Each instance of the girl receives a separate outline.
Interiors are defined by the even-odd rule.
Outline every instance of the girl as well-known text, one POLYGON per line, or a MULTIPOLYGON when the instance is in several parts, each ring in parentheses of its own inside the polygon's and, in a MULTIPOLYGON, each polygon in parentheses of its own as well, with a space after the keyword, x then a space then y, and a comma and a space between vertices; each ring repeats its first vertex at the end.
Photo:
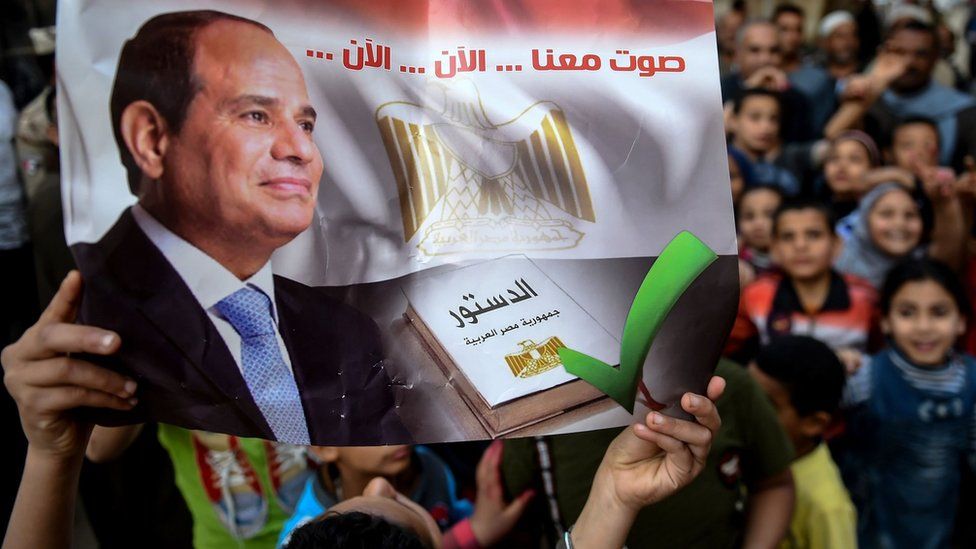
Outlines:
POLYGON ((927 548, 948 547, 957 505, 961 468, 967 457, 973 466, 976 393, 976 361, 970 356, 954 351, 955 342, 964 331, 970 313, 962 285, 948 266, 931 260, 909 260, 893 268, 884 284, 881 297, 882 327, 890 347, 871 358, 849 378, 843 398, 852 445, 845 457, 845 476, 859 512, 859 545, 866 547, 898 547, 927 548))
POLYGON ((757 276, 771 270, 773 266, 769 253, 771 243, 773 216, 783 199, 782 193, 778 188, 770 186, 756 186, 745 189, 740 197, 737 212, 737 226, 740 250, 740 286, 743 286, 757 276))
POLYGON ((923 228, 921 209, 909 192, 898 183, 885 183, 876 187, 863 198, 857 211, 839 223, 838 232, 845 240, 844 248, 834 267, 840 272, 856 275, 867 280, 876 288, 880 287, 891 267, 900 260, 913 254, 921 254, 920 244, 922 240, 923 228))
POLYGON ((857 201, 864 192, 866 175, 880 164, 880 156, 876 143, 866 134, 855 129, 841 134, 831 142, 823 171, 824 181, 819 190, 822 197, 830 201, 838 218, 846 216, 856 207, 857 201))

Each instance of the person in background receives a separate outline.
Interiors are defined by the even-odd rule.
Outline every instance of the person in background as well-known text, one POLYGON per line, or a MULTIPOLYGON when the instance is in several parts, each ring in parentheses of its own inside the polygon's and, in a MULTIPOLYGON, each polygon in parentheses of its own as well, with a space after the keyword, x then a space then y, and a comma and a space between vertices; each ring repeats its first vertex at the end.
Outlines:
POLYGON ((817 193, 822 199, 830 204, 836 216, 844 217, 856 209, 859 198, 875 184, 873 172, 878 169, 880 162, 880 154, 877 146, 871 137, 859 130, 850 130, 831 140, 828 154, 824 164, 822 184, 817 187, 817 193))
POLYGON ((793 196, 801 193, 802 183, 796 172, 804 172, 802 159, 810 153, 806 147, 795 145, 783 145, 780 136, 783 108, 780 94, 760 88, 745 90, 734 100, 727 130, 733 135, 729 149, 743 171, 749 174, 749 184, 758 184, 778 187, 784 195, 793 196))
POLYGON ((867 281, 852 275, 839 273, 832 268, 832 263, 841 249, 839 238, 835 234, 832 213, 827 205, 817 201, 800 199, 784 202, 774 216, 771 252, 774 261, 780 268, 780 273, 761 277, 744 289, 741 295, 738 314, 725 350, 725 355, 739 359, 746 364, 758 349, 779 337, 787 335, 808 335, 822 341, 836 351, 851 349, 863 352, 867 349, 875 318, 876 292, 867 281))
POLYGON ((740 267, 740 286, 744 286, 756 278, 772 271, 774 266, 770 253, 772 234, 773 217, 783 200, 782 192, 778 188, 769 186, 756 186, 748 189, 743 193, 736 211, 740 267))
POLYGON ((958 170, 961 166, 956 154, 971 154, 974 144, 965 134, 957 152, 957 138, 960 134, 960 117, 972 116, 971 112, 976 110, 976 99, 934 81, 932 75, 938 56, 938 41, 934 27, 912 19, 891 27, 884 44, 884 51, 904 60, 907 64, 902 72, 874 102, 867 114, 866 127, 875 137, 889 135, 898 120, 913 116, 923 116, 931 119, 938 125, 940 146, 939 164, 944 165, 953 164, 958 170))
POLYGON ((738 0, 727 10, 716 15, 716 35, 719 57, 720 73, 723 77, 731 72, 735 54, 736 36, 745 19, 745 8, 743 0, 738 0))
POLYGON ((501 461, 502 441, 496 441, 487 449, 479 463, 477 473, 478 493, 473 511, 469 501, 457 499, 455 476, 444 462, 425 446, 325 447, 310 447, 309 451, 321 464, 317 472, 308 479, 294 514, 286 523, 279 539, 279 546, 287 546, 295 530, 316 519, 340 503, 363 496, 369 483, 377 477, 385 478, 397 492, 404 494, 428 512, 444 535, 444 545, 472 548, 494 546, 512 529, 534 494, 530 490, 521 494, 510 503, 504 503, 498 468, 501 461))
POLYGON ((784 549, 801 548, 816 549, 853 548, 857 545, 856 530, 857 514, 838 469, 824 440, 824 435, 837 413, 841 396, 846 379, 844 367, 834 353, 820 341, 804 336, 784 336, 764 347, 748 368, 750 373, 767 394, 776 409, 780 422, 792 441, 796 457, 791 467, 796 489, 796 503, 788 535, 780 547, 784 549))
MULTIPOLYGON (((725 360, 720 360, 714 374, 726 380, 725 395, 716 403, 722 423, 706 456, 702 456, 704 467, 700 476, 679 493, 637 513, 632 526, 621 531, 626 537, 627 547, 660 549, 698 547, 776 547, 787 531, 793 504, 793 483, 789 472, 792 450, 768 399, 742 366, 725 360)), ((538 495, 522 523, 524 529, 537 529, 537 537, 552 539, 575 523, 574 533, 591 506, 587 499, 591 483, 596 487, 605 465, 600 465, 604 455, 613 455, 620 429, 601 430, 540 438, 506 439, 503 460, 504 481, 509 493, 516 494, 528 488, 536 488, 538 495)), ((524 541, 523 546, 539 546, 538 539, 524 541)), ((613 517, 608 509, 601 516, 613 517)), ((598 547, 614 546, 609 542, 598 547)))
POLYGON ((791 88, 786 73, 779 67, 782 61, 778 28, 767 20, 752 20, 743 24, 736 36, 734 70, 721 80, 722 100, 726 105, 741 95, 744 90, 759 88, 780 93, 782 97, 783 109, 789 115, 781 121, 781 136, 784 142, 806 142, 818 136, 810 124, 809 115, 809 104, 804 96, 791 88))
POLYGON ((804 41, 804 10, 796 4, 783 3, 776 6, 771 19, 774 25, 778 28, 782 70, 788 74, 793 72, 800 68, 807 53, 804 41))
POLYGON ((865 360, 846 383, 843 400, 851 444, 839 463, 859 513, 858 538, 862 547, 923 548, 947 547, 953 528, 962 466, 976 467, 976 364, 971 356, 953 350, 956 342, 964 332, 970 309, 960 280, 948 266, 931 260, 909 260, 891 269, 881 292, 882 330, 888 338, 888 348, 865 360))

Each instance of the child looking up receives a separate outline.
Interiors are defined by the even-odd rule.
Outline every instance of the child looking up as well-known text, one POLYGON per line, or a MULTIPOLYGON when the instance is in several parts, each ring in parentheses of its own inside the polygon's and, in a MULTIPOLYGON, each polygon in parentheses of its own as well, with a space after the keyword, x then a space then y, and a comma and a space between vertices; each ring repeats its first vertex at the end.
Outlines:
POLYGON ((796 501, 789 532, 780 548, 799 548, 824 549, 856 546, 856 512, 823 436, 837 411, 845 381, 844 367, 834 353, 823 343, 805 336, 783 336, 764 347, 749 367, 749 372, 768 395, 784 428, 792 441, 796 456, 791 466, 796 492, 796 501))
POLYGON ((964 331, 970 309, 960 282, 948 266, 929 260, 910 260, 893 268, 882 287, 882 329, 889 339, 889 347, 871 358, 849 378, 843 397, 852 443, 842 467, 860 514, 858 532, 861 547, 935 548, 949 546, 958 497, 962 463, 973 466, 976 426, 976 363, 970 356, 954 351, 955 342, 964 331))
POLYGON ((426 447, 402 445, 363 447, 310 447, 308 451, 322 463, 316 475, 309 478, 294 514, 286 523, 278 544, 286 544, 293 530, 323 514, 336 504, 362 495, 366 485, 376 477, 383 477, 397 490, 428 511, 442 531, 452 527, 445 537, 445 546, 469 548, 486 547, 494 544, 513 527, 532 496, 531 490, 522 494, 508 505, 501 500, 501 482, 498 476, 502 447, 499 441, 488 447, 478 467, 478 499, 473 516, 470 502, 456 498, 456 484, 452 473, 445 463, 426 447))
POLYGON ((917 166, 938 166, 939 162, 940 148, 939 134, 936 124, 930 119, 919 117, 911 117, 897 123, 892 130, 891 142, 889 148, 884 152, 894 166, 913 172, 917 166))
POLYGON ((857 204, 857 200, 866 192, 868 183, 866 178, 870 171, 878 167, 881 159, 877 146, 871 137, 860 131, 852 130, 843 133, 831 141, 823 170, 824 184, 819 190, 819 194, 826 200, 830 201, 836 216, 842 217, 853 211, 857 204))
POLYGON ((770 251, 772 235, 773 216, 783 200, 782 194, 778 188, 769 186, 757 186, 746 189, 740 198, 736 212, 739 244, 739 261, 745 263, 740 269, 746 276, 740 276, 740 284, 750 282, 757 276, 769 272, 773 267, 770 251))
POLYGON ((764 346, 779 336, 793 334, 810 336, 822 341, 836 351, 847 349, 866 350, 873 320, 876 292, 868 283, 852 275, 841 275, 830 267, 840 248, 829 207, 819 201, 797 200, 783 203, 774 216, 771 256, 782 272, 761 277, 742 290, 738 314, 725 352, 746 364, 755 350, 754 341, 764 346))

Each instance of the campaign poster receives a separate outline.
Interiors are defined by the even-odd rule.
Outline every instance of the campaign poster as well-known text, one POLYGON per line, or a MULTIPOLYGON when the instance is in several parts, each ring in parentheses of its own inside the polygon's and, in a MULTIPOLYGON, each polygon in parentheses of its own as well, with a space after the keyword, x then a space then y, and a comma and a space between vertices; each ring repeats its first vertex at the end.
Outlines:
MULTIPOLYGON (((674 415, 684 390, 703 391, 733 319, 738 296, 736 248, 721 108, 712 3, 699 1, 409 0, 333 1, 264 0, 150 1, 62 0, 58 14, 58 99, 66 234, 85 282, 79 321, 118 331, 123 342, 118 354, 91 360, 137 379, 139 404, 132 412, 89 411, 98 423, 112 425, 152 420, 200 430, 315 445, 363 445, 471 440, 571 432, 626 424, 658 407, 674 415), (641 306, 633 302, 652 266, 682 233, 714 257, 667 299, 650 275, 641 306), (627 367, 637 383, 616 397, 564 358, 568 352, 591 358, 613 375, 627 367), (628 314, 659 306, 647 357, 626 353, 628 314)), ((658 269, 658 279, 682 275, 679 262, 658 269)))

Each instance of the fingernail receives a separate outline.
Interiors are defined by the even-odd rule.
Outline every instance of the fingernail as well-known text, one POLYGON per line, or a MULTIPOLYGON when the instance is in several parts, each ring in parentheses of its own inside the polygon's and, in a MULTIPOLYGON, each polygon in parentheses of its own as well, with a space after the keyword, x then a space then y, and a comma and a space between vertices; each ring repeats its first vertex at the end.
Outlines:
POLYGON ((660 414, 655 412, 652 417, 652 422, 657 425, 660 425, 664 423, 664 417, 660 414))
POLYGON ((138 402, 138 399, 133 397, 133 398, 128 399, 127 403, 128 402, 131 406, 136 406, 138 402))
POLYGON ((689 400, 689 407, 693 408, 697 408, 700 404, 700 397, 694 395, 690 395, 689 400))
POLYGON ((127 380, 124 385, 124 392, 128 395, 134 394, 137 386, 136 382, 133 380, 127 380))
POLYGON ((112 334, 107 334, 100 337, 99 344, 103 349, 107 349, 111 347, 115 340, 115 336, 112 334))

